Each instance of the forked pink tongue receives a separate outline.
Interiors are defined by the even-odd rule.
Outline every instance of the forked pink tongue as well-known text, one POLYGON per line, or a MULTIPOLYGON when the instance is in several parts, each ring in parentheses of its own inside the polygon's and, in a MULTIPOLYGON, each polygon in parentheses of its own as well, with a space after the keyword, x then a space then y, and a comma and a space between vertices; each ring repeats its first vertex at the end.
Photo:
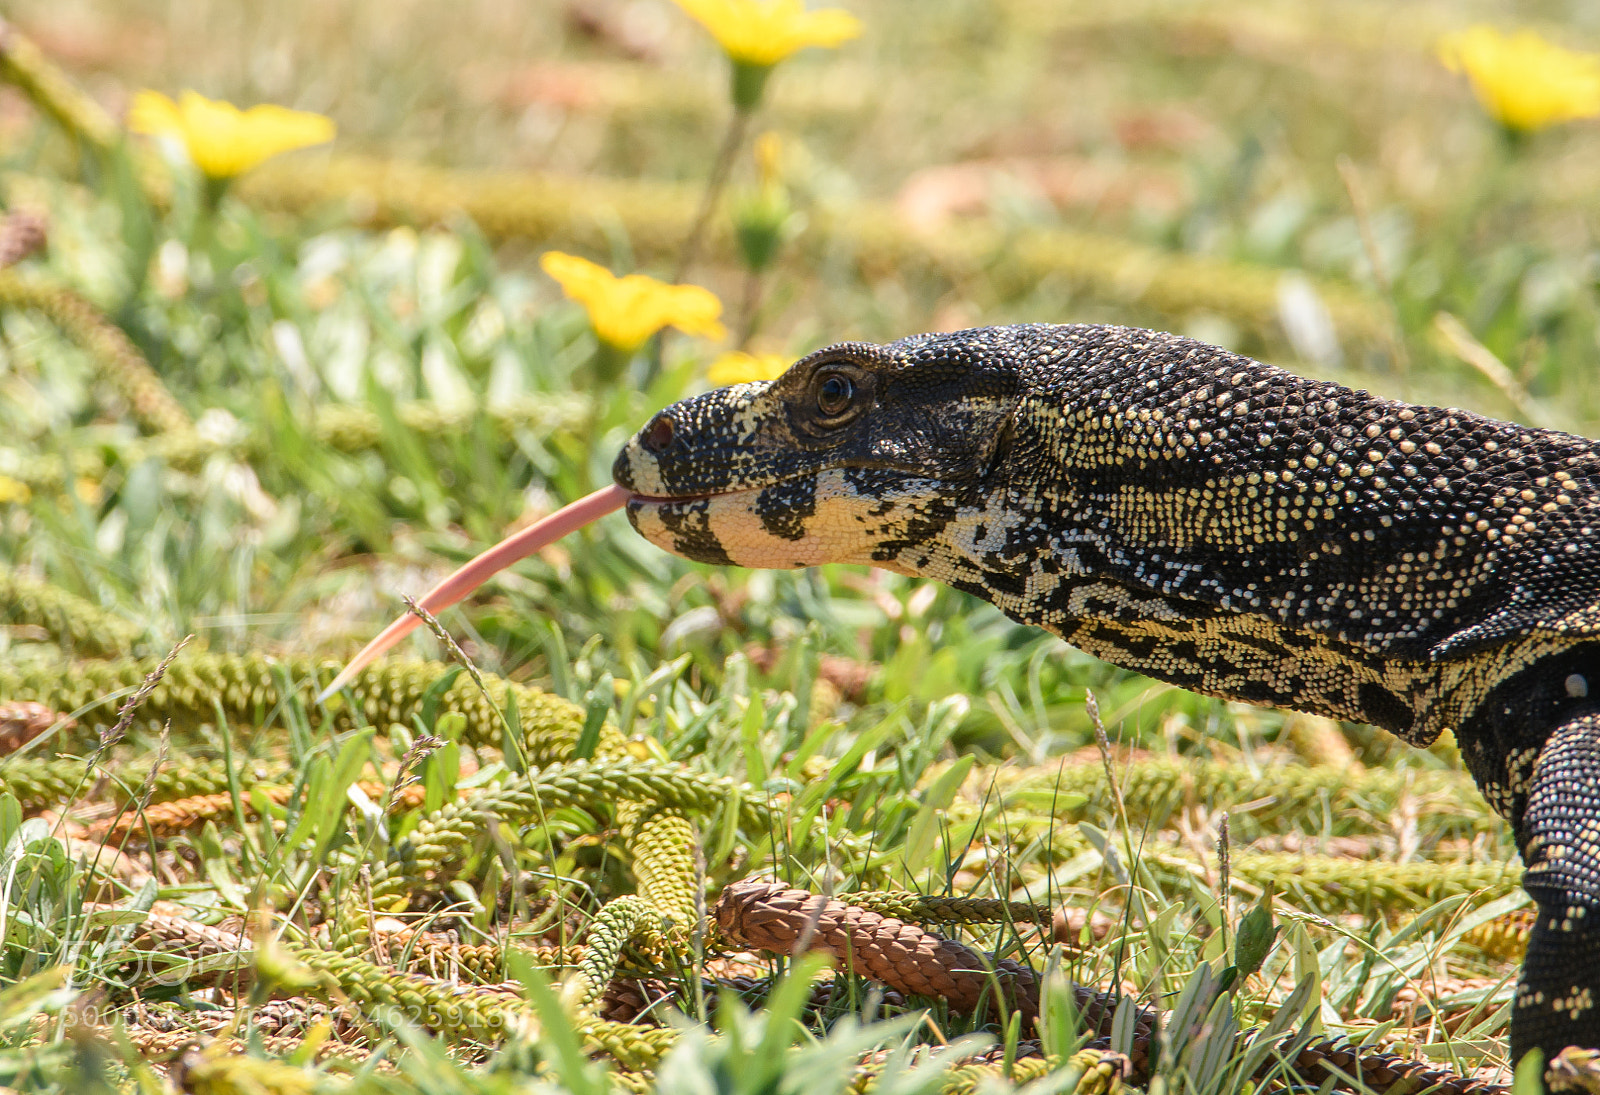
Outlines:
MULTIPOLYGON (((613 484, 596 491, 548 516, 483 552, 436 585, 417 604, 435 614, 461 601, 499 571, 569 534, 622 507, 631 495, 629 491, 613 484)), ((346 685, 363 669, 394 646, 421 622, 418 616, 408 612, 393 622, 361 651, 317 697, 320 704, 346 685)))

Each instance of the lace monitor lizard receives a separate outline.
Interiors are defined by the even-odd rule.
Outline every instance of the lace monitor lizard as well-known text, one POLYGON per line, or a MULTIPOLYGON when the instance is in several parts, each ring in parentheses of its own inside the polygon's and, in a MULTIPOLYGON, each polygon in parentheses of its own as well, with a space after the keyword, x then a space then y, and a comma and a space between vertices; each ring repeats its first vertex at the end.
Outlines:
POLYGON ((916 336, 884 346, 847 342, 804 357, 778 379, 719 389, 662 410, 620 452, 613 470, 633 526, 658 546, 700 562, 774 568, 854 562, 945 581, 1108 661, 1205 694, 1375 724, 1420 747, 1451 727, 1483 795, 1511 824, 1526 867, 1525 885, 1540 910, 1513 1005, 1512 1052, 1600 1046, 1600 444, 1567 434, 1498 422, 1465 411, 1410 405, 1293 374, 1183 337, 1122 327, 1025 325, 916 336))

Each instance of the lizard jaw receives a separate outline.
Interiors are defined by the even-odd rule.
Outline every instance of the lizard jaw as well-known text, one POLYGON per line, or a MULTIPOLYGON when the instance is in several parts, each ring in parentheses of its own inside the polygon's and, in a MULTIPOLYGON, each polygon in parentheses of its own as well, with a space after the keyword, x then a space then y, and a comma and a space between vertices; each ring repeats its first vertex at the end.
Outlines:
POLYGON ((802 534, 797 540, 775 534, 763 524, 757 510, 764 488, 705 495, 670 498, 634 494, 624 508, 631 525, 647 540, 666 551, 694 560, 719 565, 737 565, 755 568, 792 569, 833 561, 813 538, 802 534))
POLYGON ((767 569, 792 569, 831 563, 859 563, 884 566, 873 558, 884 528, 893 521, 893 506, 885 507, 885 499, 859 491, 842 468, 806 474, 757 487, 704 495, 669 497, 633 493, 624 507, 630 522, 641 535, 662 549, 699 562, 767 569))

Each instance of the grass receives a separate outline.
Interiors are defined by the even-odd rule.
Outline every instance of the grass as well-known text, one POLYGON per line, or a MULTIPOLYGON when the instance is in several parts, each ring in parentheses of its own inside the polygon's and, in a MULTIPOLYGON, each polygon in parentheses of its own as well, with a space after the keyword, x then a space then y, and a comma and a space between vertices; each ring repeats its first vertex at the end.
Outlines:
MULTIPOLYGON (((76 143, 15 92, 0 104, 4 203, 46 211, 51 246, 5 275, 32 292, 69 291, 133 344, 193 429, 140 414, 136 376, 54 310, 0 310, 0 554, 15 582, 48 582, 53 599, 10 597, 0 698, 36 697, 74 719, 1 758, 0 1084, 47 1091, 321 1091, 587 1091, 622 1082, 666 1091, 844 1089, 876 1053, 880 1091, 979 1083, 960 1059, 998 1045, 992 1085, 1030 1083, 1019 1029, 834 973, 825 1005, 800 990, 818 971, 759 958, 690 926, 730 881, 768 874, 817 893, 891 890, 1032 902, 1079 911, 1056 932, 1033 922, 936 925, 983 952, 1024 959, 1044 975, 1043 1049, 1054 1066, 1081 1059, 1067 984, 1115 988, 1169 1015, 1157 1073, 1166 1090, 1236 1091, 1253 1050, 1232 1032, 1274 1022, 1468 1070, 1502 1068, 1514 960, 1481 927, 1518 904, 1511 837, 1469 788, 1451 747, 1412 752, 1383 735, 1200 698, 1103 665, 950 590, 847 567, 792 573, 721 571, 663 556, 614 517, 527 562, 442 622, 487 679, 494 715, 467 679, 427 669, 362 717, 316 707, 301 682, 354 651, 413 594, 510 527, 607 481, 614 451, 655 409, 701 388, 713 347, 676 337, 597 386, 593 335, 531 260, 549 245, 664 274, 726 117, 720 60, 668 4, 597 5, 598 32, 553 3, 406 11, 350 2, 243 7, 16 3, 9 13, 114 113, 142 85, 325 110, 340 120, 339 158, 356 153, 459 170, 428 185, 477 186, 485 169, 512 171, 534 215, 493 189, 476 223, 431 197, 419 224, 365 194, 303 198, 328 161, 312 152, 245 178, 211 215, 189 175, 76 143), (635 891, 678 914, 662 942, 637 923, 619 943, 625 969, 648 970, 692 1021, 667 1057, 571 1006, 572 955, 635 891), (102 751, 93 735, 158 658, 196 636, 123 741, 102 751), (507 1037, 442 1016, 398 968, 472 985, 470 1015, 512 1015, 507 1037), (604 779, 721 780, 718 801, 619 796, 604 779), (1239 932, 1266 891, 1278 932, 1259 970, 1240 976, 1239 932), (85 604, 120 621, 111 650, 84 642, 85 604), (1085 698, 1093 693, 1114 746, 1110 795, 1085 698), (1289 771, 1305 789, 1267 802, 1261 776, 1289 771), (500 682, 536 686, 572 706, 549 709, 500 682), (706 977, 746 975, 737 1005, 706 977), (151 936, 149 913, 199 927, 151 936), (1215 844, 1223 817, 1232 836, 1225 880, 1215 844), (530 779, 536 805, 504 796, 530 779)), ((1062 5, 852 4, 868 25, 860 44, 787 62, 761 120, 785 137, 784 184, 807 226, 767 277, 755 346, 793 355, 833 340, 1019 319, 1133 322, 1192 333, 1300 370, 1392 394, 1592 433, 1600 425, 1592 232, 1585 211, 1600 165, 1583 124, 1508 143, 1426 53, 1432 36, 1468 20, 1459 5, 1062 5), (1308 293, 1339 316, 1335 348, 1298 322, 1308 293)), ((727 241, 694 275, 735 307, 745 278, 727 241)), ((1548 8, 1552 37, 1584 45, 1548 8)), ((1131 1010, 1111 1046, 1130 1048, 1131 1010)), ((448 654, 424 633, 414 654, 448 654)))

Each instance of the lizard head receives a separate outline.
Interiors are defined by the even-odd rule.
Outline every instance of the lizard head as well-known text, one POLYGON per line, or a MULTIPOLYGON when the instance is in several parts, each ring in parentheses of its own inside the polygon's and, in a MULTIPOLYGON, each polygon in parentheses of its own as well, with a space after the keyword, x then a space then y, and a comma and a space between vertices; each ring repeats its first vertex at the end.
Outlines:
POLYGON ((1003 354, 984 354, 982 341, 954 335, 920 337, 885 346, 844 342, 798 360, 778 380, 734 385, 680 402, 661 411, 623 448, 613 467, 616 484, 632 494, 625 508, 634 527, 656 545, 694 560, 766 568, 794 568, 832 562, 864 563, 912 573, 922 567, 902 553, 925 550, 958 507, 983 506, 982 498, 1002 487, 1010 472, 1012 421, 1020 385, 1016 365, 1003 354))
MULTIPOLYGON (((443 579, 419 601, 420 607, 435 613, 463 599, 495 573, 573 530, 625 505, 635 529, 664 549, 699 561, 767 568, 793 568, 829 562, 859 562, 909 573, 928 573, 977 592, 986 587, 949 547, 959 539, 981 547, 988 529, 1004 529, 1008 520, 1002 496, 1019 462, 1039 461, 1014 444, 1022 365, 1046 328, 1013 327, 919 336, 884 346, 846 342, 801 359, 776 381, 736 385, 681 402, 657 414, 621 451, 612 470, 616 481, 505 539, 443 579), (972 536, 951 535, 959 512, 972 536)), ((412 613, 398 619, 363 649, 321 694, 329 697, 412 629, 420 618, 412 613)))

